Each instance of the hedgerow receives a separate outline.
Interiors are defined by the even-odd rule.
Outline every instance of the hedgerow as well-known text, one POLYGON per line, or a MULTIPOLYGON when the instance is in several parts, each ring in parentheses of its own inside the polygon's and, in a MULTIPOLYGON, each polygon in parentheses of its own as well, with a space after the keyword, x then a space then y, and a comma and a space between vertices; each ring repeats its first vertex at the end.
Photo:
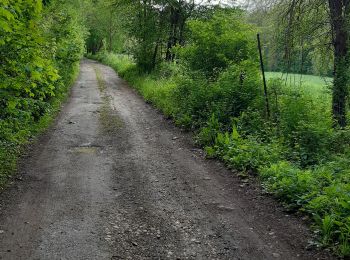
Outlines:
POLYGON ((15 170, 17 158, 21 153, 21 149, 26 142, 48 125, 68 91, 69 86, 77 74, 77 67, 84 51, 85 30, 77 15, 69 6, 69 2, 53 1, 44 7, 41 0, 3 0, 0 5, 0 188, 15 170))

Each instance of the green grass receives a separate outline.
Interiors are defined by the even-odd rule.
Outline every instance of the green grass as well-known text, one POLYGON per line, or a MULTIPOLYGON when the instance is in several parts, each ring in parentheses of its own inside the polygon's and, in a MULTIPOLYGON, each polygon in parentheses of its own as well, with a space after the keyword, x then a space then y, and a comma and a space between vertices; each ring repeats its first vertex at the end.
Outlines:
POLYGON ((299 90, 305 93, 318 96, 323 95, 329 95, 330 89, 332 82, 332 78, 328 77, 323 77, 310 75, 294 74, 287 74, 279 72, 267 72, 266 75, 267 80, 277 78, 282 80, 285 84, 285 86, 292 90, 299 90))

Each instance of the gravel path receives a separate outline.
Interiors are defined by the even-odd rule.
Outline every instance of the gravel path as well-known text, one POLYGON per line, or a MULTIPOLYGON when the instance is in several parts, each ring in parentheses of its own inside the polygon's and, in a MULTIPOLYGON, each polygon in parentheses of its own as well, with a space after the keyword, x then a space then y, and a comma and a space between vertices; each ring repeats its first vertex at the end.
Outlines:
POLYGON ((286 213, 270 198, 263 194, 256 184, 246 184, 215 160, 205 160, 200 150, 191 144, 191 134, 182 132, 138 96, 111 68, 89 60, 83 60, 81 66, 81 73, 72 91, 71 98, 62 110, 56 122, 46 134, 41 137, 22 160, 17 179, 0 197, 0 259, 204 259, 332 259, 326 253, 305 249, 311 236, 302 221, 286 213))

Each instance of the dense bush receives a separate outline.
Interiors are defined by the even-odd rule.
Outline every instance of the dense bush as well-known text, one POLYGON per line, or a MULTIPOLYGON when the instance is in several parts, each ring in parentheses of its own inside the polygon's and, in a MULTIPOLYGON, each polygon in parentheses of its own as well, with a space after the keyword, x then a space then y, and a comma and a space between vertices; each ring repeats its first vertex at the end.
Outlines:
POLYGON ((0 139, 11 139, 16 138, 11 132, 16 132, 20 131, 22 124, 30 123, 33 120, 37 120, 47 107, 46 101, 54 95, 54 85, 59 77, 58 73, 52 61, 46 59, 47 51, 40 47, 44 39, 39 26, 42 8, 40 1, 5 1, 0 7, 0 19, 2 25, 0 31, 0 76, 1 80, 0 87, 0 96, 1 100, 0 107, 0 129, 4 130, 0 132, 0 139), (11 129, 10 133, 4 129, 11 129))
POLYGON ((257 60, 256 46, 253 40, 255 36, 253 27, 244 22, 242 11, 234 9, 232 10, 221 10, 216 12, 210 19, 200 20, 192 20, 188 23, 191 34, 189 42, 185 47, 179 48, 178 52, 180 56, 180 60, 186 63, 192 71, 201 71, 208 77, 215 77, 231 65, 238 64, 246 60, 257 60))
POLYGON ((19 146, 25 142, 28 138, 47 124, 52 113, 57 110, 59 102, 67 92, 67 86, 71 83, 72 79, 77 72, 77 65, 84 51, 84 45, 85 29, 79 21, 78 16, 70 7, 70 1, 53 1, 43 8, 41 0, 25 0, 21 1, 11 0, 3 0, 0 5, 0 144, 0 186, 14 169, 16 159, 19 153, 19 146))
POLYGON ((218 133, 213 146, 207 146, 206 149, 207 154, 212 157, 220 157, 231 167, 238 170, 247 172, 248 171, 256 172, 260 167, 269 165, 282 159, 283 147, 277 142, 265 143, 255 137, 251 136, 244 138, 239 134, 236 128, 233 128, 231 134, 227 133, 218 133))

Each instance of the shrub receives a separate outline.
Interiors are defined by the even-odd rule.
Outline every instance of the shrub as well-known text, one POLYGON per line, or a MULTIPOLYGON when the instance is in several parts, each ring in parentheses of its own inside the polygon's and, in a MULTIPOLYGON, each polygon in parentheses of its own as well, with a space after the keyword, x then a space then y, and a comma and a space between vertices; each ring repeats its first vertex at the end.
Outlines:
POLYGON ((208 82, 201 72, 185 72, 177 78, 176 82, 177 86, 174 90, 173 96, 176 106, 176 116, 180 122, 188 121, 187 118, 190 118, 192 123, 186 126, 197 128, 205 125, 212 115, 214 114, 223 128, 222 130, 231 130, 231 119, 240 115, 241 113, 250 108, 260 108, 262 97, 260 88, 258 71, 255 63, 250 61, 245 61, 241 63, 230 67, 226 71, 221 74, 216 82, 208 82))
POLYGON ((186 46, 178 49, 180 60, 186 63, 192 71, 202 71, 209 78, 215 78, 224 70, 233 64, 238 64, 246 60, 257 60, 255 40, 255 32, 253 28, 243 21, 243 13, 239 9, 228 11, 217 11, 209 20, 192 20, 188 23, 191 34, 191 38, 186 46))
POLYGON ((283 199, 283 200, 289 208, 296 209, 305 204, 304 196, 310 191, 314 190, 314 179, 311 170, 302 170, 285 161, 281 161, 268 167, 261 167, 260 171, 260 175, 264 181, 264 185, 268 190, 272 192, 278 197, 283 199))
POLYGON ((221 131, 222 126, 219 122, 219 121, 215 115, 214 113, 204 127, 202 127, 197 135, 196 140, 197 138, 198 143, 205 146, 213 145, 215 144, 218 133, 221 131))
POLYGON ((212 113, 211 107, 212 103, 216 98, 214 97, 217 92, 215 84, 208 84, 205 78, 201 73, 195 72, 187 72, 187 73, 178 78, 176 83, 177 87, 173 89, 172 98, 176 104, 175 111, 175 117, 178 122, 188 128, 193 127, 198 127, 204 124, 210 117, 212 113), (187 121, 190 124, 186 124, 187 121))
POLYGON ((277 143, 279 142, 264 143, 252 136, 244 138, 240 135, 235 127, 234 127, 230 135, 227 131, 226 134, 218 133, 214 145, 206 148, 208 155, 212 157, 214 156, 223 159, 227 164, 229 166, 235 169, 243 171, 251 171, 256 172, 260 168, 281 160, 283 148, 277 143))
POLYGON ((85 29, 79 21, 78 16, 67 3, 63 4, 57 1, 53 1, 43 9, 41 0, 28 0, 24 1, 6 0, 0 3, 0 113, 0 186, 5 183, 7 176, 14 171, 17 159, 20 153, 20 147, 31 137, 45 127, 59 107, 59 103, 64 97, 71 82, 77 71, 77 65, 82 56, 84 48, 85 29))
POLYGON ((213 100, 213 108, 219 118, 219 121, 226 125, 230 124, 233 117, 237 117, 249 109, 253 109, 263 110, 263 105, 262 100, 263 95, 261 90, 262 88, 259 72, 256 63, 250 60, 246 60, 238 64, 230 66, 227 70, 220 75, 216 83, 217 94, 214 96, 215 100, 213 100))

